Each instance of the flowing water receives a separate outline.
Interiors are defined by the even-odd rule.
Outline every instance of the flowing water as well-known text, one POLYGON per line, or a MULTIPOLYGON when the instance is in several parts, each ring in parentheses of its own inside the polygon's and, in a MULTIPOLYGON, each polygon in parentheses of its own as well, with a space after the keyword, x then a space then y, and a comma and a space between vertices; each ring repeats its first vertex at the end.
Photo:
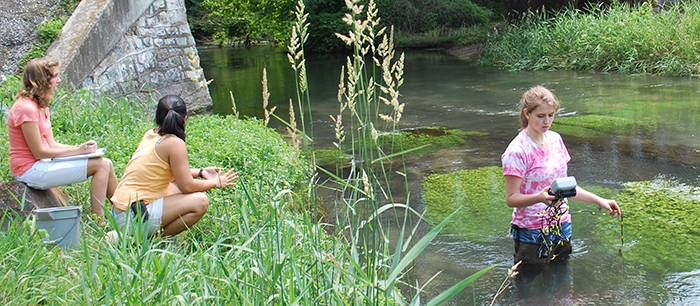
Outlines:
MULTIPOLYGON (((445 150, 407 159, 411 195, 420 195, 422 178, 427 175, 490 166, 500 166, 500 155, 518 130, 517 107, 521 94, 532 86, 540 84, 552 89, 562 103, 561 116, 578 116, 592 114, 624 118, 653 124, 655 131, 625 135, 604 135, 593 138, 563 137, 572 157, 568 174, 575 176, 580 185, 620 189, 624 182, 663 178, 694 186, 700 186, 700 177, 696 168, 700 166, 700 82, 697 78, 662 77, 563 71, 510 72, 487 67, 477 67, 464 60, 439 53, 407 51, 403 85, 400 89, 406 107, 401 123, 402 129, 436 126, 488 133, 466 148, 445 150)), ((495 301, 495 305, 679 305, 700 304, 700 270, 695 266, 682 273, 661 273, 638 268, 630 268, 623 255, 618 254, 619 241, 604 245, 592 238, 596 215, 573 215, 574 233, 574 252, 567 264, 553 267, 530 280, 511 285, 495 301)), ((217 114, 231 114, 231 93, 235 97, 236 109, 244 116, 262 118, 262 69, 266 68, 271 106, 278 106, 275 114, 287 119, 289 99, 296 96, 294 74, 282 50, 264 46, 249 49, 201 48, 199 52, 206 77, 214 81, 209 85, 217 114)), ((442 272, 427 285, 423 302, 472 274, 491 265, 498 265, 449 302, 449 305, 489 305, 512 263, 512 239, 505 233, 487 244, 458 239, 448 233, 439 237, 420 255, 415 267, 417 282, 424 285, 435 273, 442 272)), ((338 113, 337 91, 341 68, 345 61, 343 56, 308 56, 307 64, 316 147, 330 147, 333 140, 333 123, 328 116, 338 113)), ((410 198, 414 206, 422 208, 420 196, 410 198)))

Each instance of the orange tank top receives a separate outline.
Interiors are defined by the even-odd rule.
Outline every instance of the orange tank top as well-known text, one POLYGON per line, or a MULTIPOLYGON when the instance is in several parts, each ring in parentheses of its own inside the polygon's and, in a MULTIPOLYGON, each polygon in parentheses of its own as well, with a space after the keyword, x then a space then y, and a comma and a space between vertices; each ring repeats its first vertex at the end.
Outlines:
POLYGON ((125 169, 120 182, 119 182, 111 201, 114 206, 123 211, 127 211, 131 203, 142 200, 147 204, 165 196, 170 183, 174 181, 174 177, 170 165, 159 157, 156 153, 155 149, 158 143, 166 137, 175 135, 159 135, 154 129, 150 129, 144 135, 132 157, 125 169))

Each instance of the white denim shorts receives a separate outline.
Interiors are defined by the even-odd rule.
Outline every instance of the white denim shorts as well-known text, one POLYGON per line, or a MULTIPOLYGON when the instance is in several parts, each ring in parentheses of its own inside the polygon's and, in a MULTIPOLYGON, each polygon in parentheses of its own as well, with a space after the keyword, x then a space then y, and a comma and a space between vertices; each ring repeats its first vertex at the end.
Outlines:
MULTIPOLYGON (((145 230, 147 230, 148 236, 151 236, 159 231, 161 226, 163 214, 163 198, 160 198, 151 203, 146 205, 149 216, 148 220, 143 225, 145 230)), ((112 208, 111 213, 115 219, 120 229, 124 232, 126 227, 126 232, 135 231, 138 224, 133 211, 129 207, 128 210, 118 214, 112 208), (125 225, 129 224, 128 227, 125 225)))
POLYGON ((16 180, 25 183, 31 187, 44 190, 87 180, 87 167, 88 159, 77 159, 68 161, 52 162, 46 162, 39 160, 28 170, 22 175, 15 177, 16 180))

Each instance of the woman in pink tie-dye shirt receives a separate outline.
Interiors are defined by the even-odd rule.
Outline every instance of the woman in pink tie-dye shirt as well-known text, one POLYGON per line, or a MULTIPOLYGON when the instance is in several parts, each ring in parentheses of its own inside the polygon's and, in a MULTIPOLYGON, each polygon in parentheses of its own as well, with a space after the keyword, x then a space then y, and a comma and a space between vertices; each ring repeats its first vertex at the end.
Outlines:
MULTIPOLYGON (((571 159, 562 139, 558 133, 549 130, 560 107, 560 103, 552 92, 541 86, 536 86, 524 93, 520 105, 520 115, 521 131, 511 142, 502 156, 502 160, 506 189, 506 202, 509 207, 513 207, 512 232, 515 243, 514 259, 516 263, 521 261, 525 264, 543 264, 566 259, 571 252, 571 219, 566 202, 562 206, 562 211, 554 216, 558 228, 557 232, 547 231, 548 226, 552 223, 552 214, 546 203, 551 203, 556 198, 548 193, 551 184, 555 179, 567 177, 567 164, 571 159)), ((619 215, 621 210, 614 200, 602 198, 577 186, 575 200, 596 204, 614 215, 619 215)))

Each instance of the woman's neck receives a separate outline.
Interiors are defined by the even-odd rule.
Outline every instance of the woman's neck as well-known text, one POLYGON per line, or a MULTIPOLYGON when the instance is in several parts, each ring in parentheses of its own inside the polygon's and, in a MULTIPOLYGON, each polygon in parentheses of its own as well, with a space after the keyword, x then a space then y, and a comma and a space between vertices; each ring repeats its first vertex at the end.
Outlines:
POLYGON ((541 146, 545 144, 546 138, 544 134, 545 133, 540 133, 536 131, 530 126, 526 127, 526 131, 529 137, 537 144, 541 146))

